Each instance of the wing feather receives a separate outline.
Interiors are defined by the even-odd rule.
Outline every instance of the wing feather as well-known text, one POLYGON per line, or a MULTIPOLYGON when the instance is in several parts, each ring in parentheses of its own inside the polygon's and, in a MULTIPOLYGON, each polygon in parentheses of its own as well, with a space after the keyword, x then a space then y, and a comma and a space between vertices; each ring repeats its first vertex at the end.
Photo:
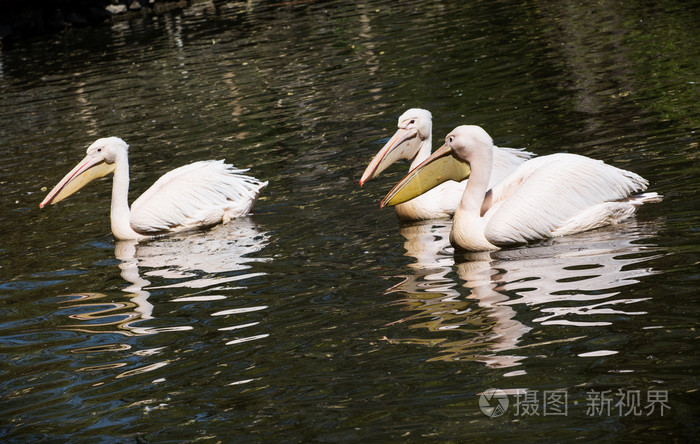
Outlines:
POLYGON ((529 159, 535 156, 534 153, 521 149, 501 147, 497 147, 493 146, 493 163, 491 176, 489 186, 491 188, 505 179, 522 164, 529 159))
POLYGON ((634 193, 646 189, 648 182, 637 174, 608 165, 601 161, 573 154, 555 154, 529 160, 507 178, 492 189, 492 206, 485 230, 486 238, 495 245, 522 243, 551 236, 556 230, 578 214, 596 205, 624 199, 634 193))
POLYGON ((247 214, 252 208, 260 192, 268 183, 243 174, 246 170, 236 168, 222 160, 212 160, 196 162, 168 172, 159 179, 131 205, 130 224, 135 231, 142 234, 150 234, 209 225, 247 214), (215 222, 212 215, 222 215, 215 222))

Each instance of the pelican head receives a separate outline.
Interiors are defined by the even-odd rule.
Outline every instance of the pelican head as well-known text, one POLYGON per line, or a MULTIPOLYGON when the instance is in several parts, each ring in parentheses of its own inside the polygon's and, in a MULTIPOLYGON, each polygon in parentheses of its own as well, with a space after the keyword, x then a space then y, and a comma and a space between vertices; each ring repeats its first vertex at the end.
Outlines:
POLYGON ((432 127, 432 117, 430 112, 426 110, 418 108, 412 108, 403 113, 398 120, 398 128, 395 133, 373 159, 364 172, 360 181, 360 185, 377 176, 384 170, 392 164, 401 159, 411 160, 415 158, 424 143, 428 141, 428 154, 430 149, 430 143, 432 127))
POLYGON ((483 162, 491 163, 492 159, 493 140, 486 131, 475 125, 463 125, 456 128, 446 136, 445 143, 428 158, 407 174, 387 195, 381 202, 381 207, 388 205, 396 205, 410 200, 449 180, 462 181, 469 178, 472 172, 470 163, 478 158, 484 158, 483 162))
POLYGON ((115 137, 110 137, 99 139, 89 146, 83 160, 77 165, 54 187, 40 204, 41 209, 47 205, 56 203, 75 193, 90 182, 114 172, 117 160, 127 155, 128 151, 128 146, 122 139, 115 137))

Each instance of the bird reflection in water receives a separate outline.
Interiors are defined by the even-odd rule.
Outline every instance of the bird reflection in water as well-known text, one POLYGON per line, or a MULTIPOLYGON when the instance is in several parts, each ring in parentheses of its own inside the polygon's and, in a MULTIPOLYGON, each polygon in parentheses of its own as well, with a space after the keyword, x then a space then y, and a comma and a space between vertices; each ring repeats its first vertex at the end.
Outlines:
MULTIPOLYGON (((153 304, 148 300, 152 291, 158 289, 191 288, 194 292, 173 298, 168 302, 201 302, 227 298, 224 293, 241 287, 241 281, 265 273, 248 271, 252 263, 271 260, 255 254, 263 249, 269 242, 269 234, 263 231, 248 217, 204 232, 185 235, 175 235, 144 243, 133 241, 117 241, 115 245, 115 256, 119 260, 120 276, 130 284, 122 289, 128 296, 115 302, 114 297, 101 293, 84 293, 64 295, 62 305, 73 313, 68 317, 81 322, 63 327, 70 330, 94 333, 116 333, 126 336, 136 336, 193 329, 192 325, 149 326, 155 317, 153 304), (166 281, 163 285, 152 286, 148 278, 166 281)), ((73 353, 90 353, 130 349, 129 344, 112 344, 74 349, 73 353)), ((243 313, 264 309, 267 307, 244 307, 211 313, 211 317, 228 315, 238 310, 243 313)), ((217 329, 222 331, 235 330, 240 327, 235 325, 217 329)), ((101 366, 94 366, 86 370, 99 370, 101 366)), ((136 352, 148 354, 148 349, 136 352)), ((111 367, 125 365, 110 363, 111 367)), ((254 335, 257 339, 267 335, 254 335)), ((232 321, 236 322, 236 316, 231 316, 232 321)), ((246 327, 257 324, 248 322, 246 327)))
POLYGON ((449 242, 450 220, 431 221, 401 226, 401 233, 405 238, 406 255, 417 259, 410 266, 415 272, 387 290, 404 295, 395 302, 414 314, 388 324, 392 326, 402 324, 422 331, 417 338, 389 339, 393 342, 424 344, 439 347, 440 353, 434 360, 476 360, 497 368, 517 366, 534 349, 558 342, 574 342, 586 337, 587 331, 551 341, 533 343, 526 334, 547 325, 563 325, 577 327, 609 325, 625 316, 645 315, 643 310, 627 311, 622 307, 641 302, 645 298, 629 298, 629 290, 622 289, 639 282, 639 278, 657 273, 647 263, 661 255, 659 249, 645 240, 656 233, 654 223, 641 223, 633 219, 614 226, 515 249, 454 255, 449 242), (532 321, 523 321, 522 308, 527 306, 529 319, 536 313, 532 321))

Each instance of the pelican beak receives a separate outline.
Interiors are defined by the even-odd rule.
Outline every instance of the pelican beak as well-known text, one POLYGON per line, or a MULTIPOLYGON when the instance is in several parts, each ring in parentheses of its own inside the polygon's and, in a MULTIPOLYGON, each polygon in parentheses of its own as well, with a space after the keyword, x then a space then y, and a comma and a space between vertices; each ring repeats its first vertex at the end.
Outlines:
POLYGON ((394 187, 380 203, 382 208, 388 205, 396 205, 405 202, 414 198, 449 180, 460 181, 468 178, 471 172, 470 164, 456 157, 451 147, 447 143, 437 150, 427 159, 411 171, 398 183, 394 187))
POLYGON ((418 132, 415 128, 411 129, 399 128, 392 137, 377 154, 366 168, 359 183, 361 187, 367 181, 379 175, 384 170, 392 164, 401 159, 408 158, 412 158, 415 154, 411 145, 404 143, 418 136, 418 132))
POLYGON ((75 193, 91 181, 104 176, 114 171, 115 167, 114 163, 110 164, 106 163, 104 158, 88 155, 75 167, 54 187, 40 204, 40 209, 47 205, 56 203, 75 193))

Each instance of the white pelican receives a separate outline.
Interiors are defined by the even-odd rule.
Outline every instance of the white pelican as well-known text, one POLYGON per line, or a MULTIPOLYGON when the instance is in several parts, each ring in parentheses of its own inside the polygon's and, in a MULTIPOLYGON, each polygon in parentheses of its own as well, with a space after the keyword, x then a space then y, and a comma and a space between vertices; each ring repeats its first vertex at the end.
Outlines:
POLYGON ((255 202, 260 191, 268 184, 242 173, 248 170, 237 169, 221 160, 199 161, 168 172, 158 180, 129 207, 128 202, 129 173, 128 158, 128 145, 118 137, 100 138, 87 148, 87 156, 57 184, 41 203, 40 207, 61 201, 95 179, 114 172, 111 206, 111 227, 116 240, 142 240, 166 233, 210 226, 227 222, 233 218, 248 214, 255 202))
POLYGON ((561 153, 534 158, 524 163, 505 179, 490 189, 489 184, 493 160, 493 143, 491 137, 479 126, 459 126, 446 137, 444 145, 402 179, 382 201, 381 206, 400 204, 448 180, 469 179, 454 217, 450 240, 456 249, 475 251, 493 250, 503 246, 571 234, 615 223, 632 215, 638 206, 645 202, 660 201, 658 193, 632 194, 645 190, 648 182, 638 175, 580 155, 561 153))
MULTIPOLYGON (((388 167, 402 158, 411 161, 410 169, 414 168, 430 156, 432 148, 432 117, 430 112, 424 109, 412 108, 403 113, 398 120, 398 130, 375 156, 364 172, 359 182, 361 186, 369 180, 377 176, 388 167)), ((418 220, 451 217, 455 212, 465 188, 466 182, 448 181, 414 199, 396 206, 396 214, 400 220, 418 220)), ((490 183, 490 187, 500 181, 519 165, 535 154, 520 149, 502 148, 493 146, 494 165, 490 183)))

